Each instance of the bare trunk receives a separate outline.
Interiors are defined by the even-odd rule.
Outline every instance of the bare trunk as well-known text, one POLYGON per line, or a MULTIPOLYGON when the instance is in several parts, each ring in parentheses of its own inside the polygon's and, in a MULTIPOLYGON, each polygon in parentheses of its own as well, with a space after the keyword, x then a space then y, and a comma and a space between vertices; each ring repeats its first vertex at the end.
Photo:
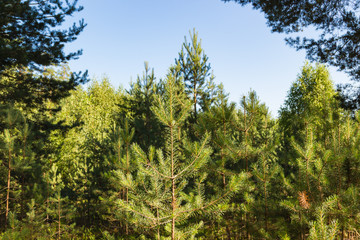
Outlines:
POLYGON ((60 240, 61 230, 61 196, 59 192, 58 199, 58 239, 60 240))
POLYGON ((197 98, 196 85, 196 81, 193 88, 193 93, 194 91, 193 95, 194 103, 194 108, 195 118, 196 120, 197 112, 197 98))
POLYGON ((299 212, 300 226, 300 232, 301 236, 300 234, 301 240, 304 240, 304 236, 302 224, 301 221, 302 223, 302 217, 301 212, 299 212))
POLYGON ((229 226, 227 225, 226 227, 227 239, 229 240, 233 239, 231 237, 231 232, 229 226))
POLYGON ((157 230, 157 239, 160 240, 161 240, 160 233, 160 228, 159 215, 159 211, 157 208, 157 225, 158 223, 157 230))
POLYGON ((309 159, 307 157, 306 160, 306 179, 308 188, 308 192, 310 195, 310 185, 308 173, 308 169, 309 165, 308 167, 309 163, 309 159))
POLYGON ((8 166, 8 174, 7 185, 7 189, 6 206, 5 223, 5 227, 7 224, 7 222, 9 210, 9 197, 10 191, 11 175, 11 165, 12 153, 10 147, 9 149, 8 166))
POLYGON ((170 127, 171 143, 171 168, 172 186, 172 222, 171 239, 174 240, 175 240, 175 224, 176 218, 175 214, 176 206, 175 187, 174 168, 174 145, 173 126, 170 127))
POLYGON ((175 216, 175 207, 176 209, 175 202, 176 201, 175 194, 175 182, 173 178, 172 180, 172 231, 171 229, 172 233, 172 240, 175 240, 175 219, 176 221, 175 216))

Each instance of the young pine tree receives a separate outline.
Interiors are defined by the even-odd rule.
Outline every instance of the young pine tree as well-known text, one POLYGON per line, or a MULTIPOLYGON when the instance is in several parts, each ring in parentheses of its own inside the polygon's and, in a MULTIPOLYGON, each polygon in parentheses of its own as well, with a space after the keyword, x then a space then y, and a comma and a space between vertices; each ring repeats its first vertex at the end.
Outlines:
POLYGON ((73 230, 74 224, 71 223, 72 214, 74 210, 69 202, 68 197, 64 197, 62 192, 65 186, 63 182, 61 173, 59 173, 57 167, 54 163, 51 168, 47 177, 49 178, 48 181, 50 185, 49 205, 46 210, 51 222, 53 227, 50 229, 54 229, 50 234, 51 238, 52 237, 56 236, 57 239, 61 239, 65 237, 69 233, 73 230))
POLYGON ((178 57, 175 61, 175 66, 178 66, 180 71, 177 73, 182 76, 185 84, 185 88, 186 94, 190 97, 193 107, 194 118, 196 119, 200 107, 202 111, 206 110, 211 104, 214 100, 213 97, 215 89, 213 82, 214 76, 210 72, 210 63, 208 63, 208 58, 201 46, 201 41, 198 40, 198 34, 194 29, 192 34, 190 31, 190 42, 187 41, 186 36, 181 50, 178 57))
MULTIPOLYGON (((130 128, 129 124, 126 119, 122 129, 118 126, 114 126, 111 136, 111 146, 109 150, 109 155, 108 159, 111 164, 114 168, 115 172, 118 171, 124 172, 127 175, 136 170, 136 166, 133 162, 133 158, 131 156, 131 146, 135 132, 135 128, 130 128)), ((107 193, 110 197, 102 201, 107 205, 109 210, 108 217, 111 227, 109 228, 116 228, 120 225, 120 230, 124 235, 128 236, 132 232, 133 228, 129 227, 127 220, 127 214, 113 214, 112 209, 116 207, 113 203, 118 199, 123 199, 128 205, 129 201, 129 188, 119 185, 116 180, 116 174, 108 173, 104 173, 109 179, 110 191, 107 193)))
POLYGON ((179 136, 179 129, 188 115, 192 105, 190 101, 180 101, 182 92, 177 92, 174 75, 170 74, 165 84, 165 94, 157 99, 156 104, 152 109, 159 120, 164 126, 166 143, 164 149, 155 150, 152 146, 147 154, 137 145, 132 146, 138 166, 136 171, 128 172, 119 170, 115 172, 121 185, 129 189, 129 198, 127 203, 124 199, 118 199, 116 203, 122 209, 129 214, 128 221, 144 229, 148 229, 147 234, 160 239, 167 237, 173 239, 191 239, 196 236, 198 229, 202 226, 202 222, 196 221, 195 215, 209 208, 216 209, 216 206, 226 200, 237 188, 239 179, 245 176, 240 176, 229 181, 228 188, 212 198, 205 199, 203 184, 206 178, 206 173, 200 171, 208 161, 212 150, 207 146, 210 135, 206 134, 201 142, 191 142, 179 136))
POLYGON ((33 155, 29 147, 30 145, 28 140, 30 132, 28 123, 20 111, 10 106, 6 108, 3 121, 1 121, 4 125, 4 130, 0 137, 1 146, 0 151, 3 160, 0 171, 7 174, 2 175, 6 178, 0 181, 7 184, 4 186, 0 186, 0 190, 5 190, 5 196, 2 196, 3 191, 0 192, 1 202, 5 202, 5 209, 0 208, 1 212, 1 216, 4 212, 3 226, 7 226, 10 211, 13 211, 13 216, 17 215, 21 218, 25 217, 25 211, 27 204, 27 199, 25 198, 26 190, 26 182, 25 177, 29 169, 31 169, 33 161, 33 155))
MULTIPOLYGON (((162 131, 161 125, 157 118, 151 110, 151 107, 160 89, 155 77, 154 70, 150 71, 149 64, 145 61, 145 70, 142 76, 138 76, 135 82, 131 84, 131 87, 127 94, 124 98, 124 103, 120 107, 126 110, 126 114, 129 115, 129 119, 132 119, 128 122, 135 128, 134 142, 138 143, 140 147, 144 149, 151 145, 157 147, 163 146, 164 142, 164 139, 159 137, 158 132, 162 131)), ((125 114, 121 114, 120 118, 126 115, 125 114)))

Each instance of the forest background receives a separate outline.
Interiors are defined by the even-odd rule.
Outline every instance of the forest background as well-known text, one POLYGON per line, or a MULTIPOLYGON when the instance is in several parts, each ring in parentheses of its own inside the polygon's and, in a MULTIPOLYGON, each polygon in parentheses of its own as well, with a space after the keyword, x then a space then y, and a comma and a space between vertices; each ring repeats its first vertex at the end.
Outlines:
MULTIPOLYGON (((240 97, 239 105, 231 102, 224 87, 216 81, 196 29, 190 31, 164 76, 156 76, 154 70, 145 62, 144 70, 126 89, 113 87, 106 78, 91 81, 86 89, 80 85, 89 81, 86 73, 73 73, 66 62, 81 55, 81 51, 67 54, 63 50, 65 45, 75 40, 85 27, 83 20, 66 31, 57 29, 65 22, 65 17, 82 10, 76 3, 8 0, 0 3, 1 14, 0 123, 0 221, 1 239, 255 239, 343 239, 358 236, 360 209, 359 169, 360 161, 359 147, 360 133, 357 89, 349 85, 335 88, 326 65, 305 62, 291 86, 277 118, 273 118, 268 109, 253 90, 240 97)), ((357 31, 357 16, 350 14, 359 7, 346 0, 332 8, 338 22, 324 21, 331 12, 321 11, 313 15, 318 6, 327 7, 332 1, 311 5, 311 1, 298 1, 303 4, 298 16, 305 27, 324 18, 320 28, 327 32, 335 27, 357 31), (305 13, 308 6, 312 13, 305 13)), ((358 79, 356 58, 351 47, 338 49, 323 39, 320 43, 295 41, 289 43, 298 48, 305 48, 313 59, 331 64, 348 73, 354 80, 358 79), (320 47, 325 48, 332 58, 327 59, 320 47)), ((282 16, 272 11, 281 8, 289 9, 285 4, 268 6, 266 1, 234 1, 243 4, 252 4, 254 8, 263 11, 270 27, 282 29, 298 22, 277 21, 282 16)), ((346 44, 357 46, 349 30, 346 34, 346 44)), ((337 40, 342 45, 341 30, 337 40)), ((297 6, 292 6, 291 10, 296 12, 297 6)))

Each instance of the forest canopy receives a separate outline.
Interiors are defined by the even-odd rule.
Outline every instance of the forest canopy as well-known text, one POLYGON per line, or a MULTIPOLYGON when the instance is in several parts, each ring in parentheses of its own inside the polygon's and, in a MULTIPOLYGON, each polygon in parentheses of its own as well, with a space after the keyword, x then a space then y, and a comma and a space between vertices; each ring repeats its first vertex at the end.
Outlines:
MULTIPOLYGON (((22 101, 15 101, 12 105, 2 106, 0 116, 0 239, 6 239, 344 239, 359 235, 360 223, 360 151, 360 116, 358 112, 349 112, 342 108, 328 70, 324 65, 305 63, 292 84, 278 118, 274 118, 254 90, 243 96, 239 103, 231 102, 222 84, 217 84, 210 70, 210 63, 196 31, 193 31, 181 46, 179 54, 165 76, 158 77, 148 63, 129 89, 115 89, 107 78, 93 79, 87 88, 79 86, 57 101, 42 100, 38 103, 32 99, 29 106, 22 101), (43 109, 58 109, 58 111, 47 111, 43 109)), ((46 67, 41 77, 49 76, 59 82, 67 82, 71 77, 70 69, 65 65, 61 68, 46 67)), ((15 85, 11 78, 1 75, 0 84, 15 85)), ((48 92, 40 91, 34 99, 48 92)), ((5 88, 4 97, 12 89, 5 88)), ((22 71, 30 71, 27 66, 22 71)))

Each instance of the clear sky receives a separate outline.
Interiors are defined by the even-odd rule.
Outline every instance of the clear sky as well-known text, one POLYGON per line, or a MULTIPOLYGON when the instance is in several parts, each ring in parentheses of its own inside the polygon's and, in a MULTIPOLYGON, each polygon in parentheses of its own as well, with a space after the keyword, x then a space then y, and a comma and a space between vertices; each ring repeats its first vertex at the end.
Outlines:
MULTIPOLYGON (((285 35, 271 33, 267 26, 263 14, 248 7, 243 7, 234 3, 225 3, 219 0, 81 0, 78 2, 86 8, 68 21, 77 21, 77 18, 83 18, 88 25, 76 41, 67 46, 66 51, 83 49, 83 55, 77 60, 70 61, 70 66, 73 71, 88 70, 91 77, 101 78, 106 75, 115 87, 122 86, 127 89, 131 79, 135 80, 137 75, 142 74, 144 67, 144 61, 148 61, 157 78, 163 78, 179 53, 185 36, 189 37, 189 31, 195 28, 202 40, 202 46, 209 59, 215 78, 215 83, 223 83, 225 89, 230 95, 230 100, 238 103, 242 95, 247 94, 251 88, 256 91, 261 101, 266 103, 274 117, 283 103, 292 82, 296 80, 297 75, 305 61, 305 53, 294 49, 286 45, 284 39, 285 35)), ((335 83, 342 83, 349 80, 346 74, 337 72, 334 68, 330 68, 331 76, 335 83)))

